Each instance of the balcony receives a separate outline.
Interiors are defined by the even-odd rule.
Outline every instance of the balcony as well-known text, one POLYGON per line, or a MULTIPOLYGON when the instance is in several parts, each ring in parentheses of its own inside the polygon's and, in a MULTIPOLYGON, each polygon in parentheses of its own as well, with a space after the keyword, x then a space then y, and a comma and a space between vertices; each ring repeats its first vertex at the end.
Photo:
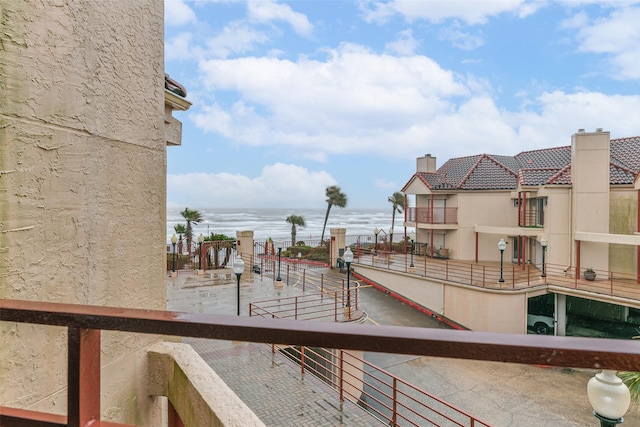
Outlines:
MULTIPOLYGON (((286 343, 290 346, 302 346, 390 353, 551 366, 635 371, 640 364, 640 354, 635 341, 581 338, 515 335, 432 329, 322 322, 303 322, 294 320, 195 314, 175 312, 7 300, 0 300, 0 320, 5 321, 65 327, 68 331, 68 407, 66 415, 55 415, 4 407, 0 408, 0 416, 3 426, 83 426, 93 421, 93 426, 115 426, 119 424, 100 422, 100 368, 100 334, 102 330, 265 343, 286 343)), ((177 350, 172 350, 170 342, 158 348, 153 348, 149 356, 157 362, 180 370, 186 376, 188 389, 198 382, 196 374, 185 369, 177 350)), ((160 394, 166 394, 178 413, 185 411, 178 394, 185 391, 166 386, 174 375, 164 375, 153 388, 160 394)), ((218 408, 213 415, 220 417, 222 408, 218 408)), ((257 423, 249 414, 243 413, 236 416, 245 416, 257 423)))
POLYGON ((458 224, 457 215, 457 207, 432 207, 434 208, 426 207, 410 207, 406 209, 406 222, 409 222, 419 224, 458 224))

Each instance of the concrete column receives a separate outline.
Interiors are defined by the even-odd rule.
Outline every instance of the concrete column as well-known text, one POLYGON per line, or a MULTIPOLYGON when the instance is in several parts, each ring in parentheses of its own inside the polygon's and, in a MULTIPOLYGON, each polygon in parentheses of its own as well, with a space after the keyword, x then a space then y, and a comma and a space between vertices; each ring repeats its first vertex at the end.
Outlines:
POLYGON ((236 247, 237 254, 241 256, 246 265, 246 270, 248 267, 249 271, 253 265, 254 245, 254 231, 250 230, 243 231, 236 231, 237 238, 236 247))
POLYGON ((556 323, 555 328, 555 335, 560 336, 566 336, 566 295, 562 294, 555 294, 555 315, 554 315, 556 323))
POLYGON ((340 254, 340 250, 344 251, 345 247, 346 239, 346 228, 330 228, 330 243, 331 241, 330 250, 330 259, 332 267, 335 267, 337 259, 341 257, 340 254))

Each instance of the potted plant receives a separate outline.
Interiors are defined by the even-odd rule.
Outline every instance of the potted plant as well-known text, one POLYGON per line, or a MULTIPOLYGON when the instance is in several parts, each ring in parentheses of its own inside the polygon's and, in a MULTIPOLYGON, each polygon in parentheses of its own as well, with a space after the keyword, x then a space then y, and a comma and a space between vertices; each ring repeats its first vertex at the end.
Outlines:
POLYGON ((584 273, 584 277, 585 279, 590 281, 594 281, 596 277, 596 275, 595 271, 591 268, 587 268, 584 273))

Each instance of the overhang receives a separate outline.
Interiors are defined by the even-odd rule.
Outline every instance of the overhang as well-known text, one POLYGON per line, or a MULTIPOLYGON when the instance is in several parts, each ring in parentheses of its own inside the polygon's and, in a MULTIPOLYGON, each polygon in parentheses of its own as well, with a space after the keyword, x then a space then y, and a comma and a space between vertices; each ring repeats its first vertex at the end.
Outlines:
POLYGON ((601 243, 618 244, 636 246, 640 246, 640 234, 625 235, 619 234, 600 233, 588 232, 575 232, 575 240, 581 241, 601 243))
POLYGON ((192 103, 174 93, 167 89, 164 90, 165 98, 165 104, 170 106, 174 110, 187 111, 192 105, 192 103))
POLYGON ((479 225, 475 224, 474 227, 475 232, 483 234, 491 234, 513 236, 519 236, 536 237, 544 235, 544 229, 540 228, 507 227, 493 226, 479 225))

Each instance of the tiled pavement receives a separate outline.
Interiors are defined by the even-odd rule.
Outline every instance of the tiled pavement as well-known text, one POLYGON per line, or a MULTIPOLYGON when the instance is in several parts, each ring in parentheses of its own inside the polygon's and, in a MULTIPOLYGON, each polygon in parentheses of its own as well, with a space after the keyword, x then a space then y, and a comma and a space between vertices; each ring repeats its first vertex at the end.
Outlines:
MULTIPOLYGON (((279 354, 272 353, 271 345, 219 340, 193 339, 183 339, 183 342, 190 344, 228 385, 254 412, 268 426, 368 426, 381 424, 376 418, 356 404, 348 401, 340 402, 338 393, 309 373, 301 374, 299 366, 279 354)), ((237 287, 234 274, 210 275, 198 275, 180 272, 177 277, 167 279, 168 310, 236 315, 237 299, 237 287)), ((265 275, 246 274, 242 276, 241 289, 241 315, 247 315, 249 302, 277 297, 299 295, 303 291, 297 286, 277 286, 265 275)))

